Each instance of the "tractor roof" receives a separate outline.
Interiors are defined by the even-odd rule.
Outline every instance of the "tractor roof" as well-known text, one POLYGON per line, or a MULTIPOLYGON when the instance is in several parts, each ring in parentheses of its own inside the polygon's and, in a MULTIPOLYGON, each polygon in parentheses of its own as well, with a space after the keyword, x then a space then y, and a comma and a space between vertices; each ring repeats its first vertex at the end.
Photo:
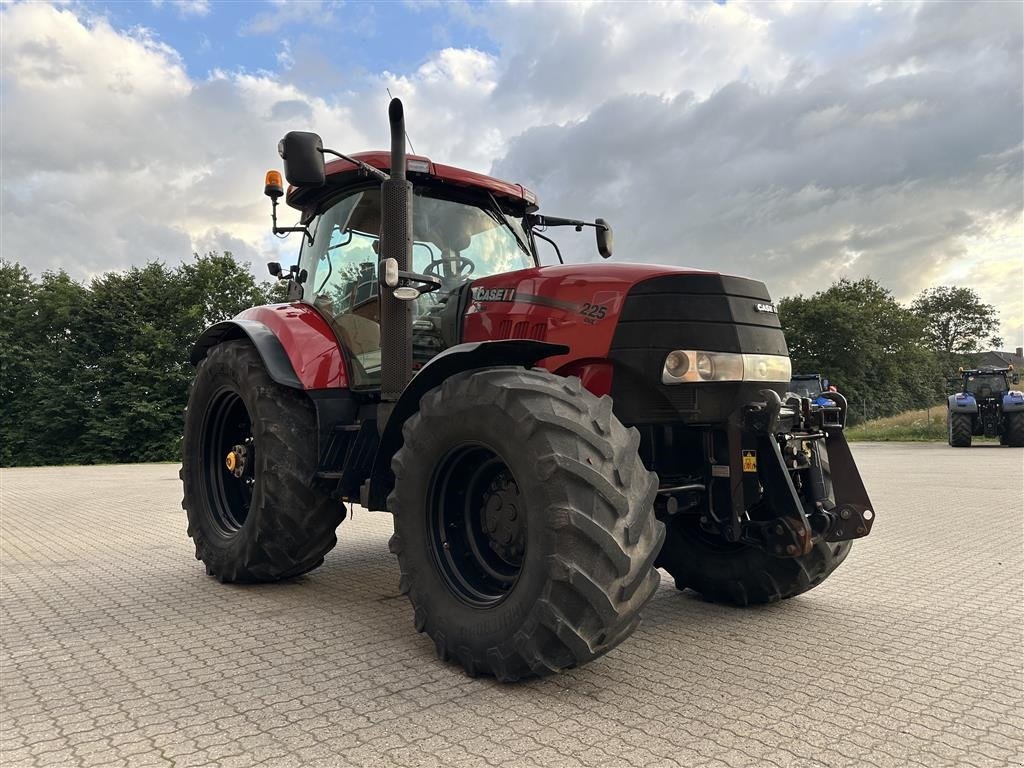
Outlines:
MULTIPOLYGON (((524 207, 528 213, 538 210, 538 201, 536 195, 521 185, 507 182, 482 174, 452 166, 435 163, 425 156, 407 155, 407 175, 412 182, 429 180, 459 187, 482 189, 505 201, 512 202, 516 208, 524 207)), ((287 203, 294 208, 305 209, 312 200, 321 200, 324 189, 344 185, 347 181, 358 178, 361 172, 358 167, 346 160, 338 159, 326 164, 327 183, 323 189, 300 189, 288 187, 287 203)), ((350 156, 383 171, 390 171, 390 153, 385 151, 367 151, 350 156)))
POLYGON ((1008 366, 1000 368, 989 366, 985 366, 975 369, 960 369, 960 373, 965 376, 972 375, 995 375, 1008 373, 1014 370, 1013 364, 1008 366))

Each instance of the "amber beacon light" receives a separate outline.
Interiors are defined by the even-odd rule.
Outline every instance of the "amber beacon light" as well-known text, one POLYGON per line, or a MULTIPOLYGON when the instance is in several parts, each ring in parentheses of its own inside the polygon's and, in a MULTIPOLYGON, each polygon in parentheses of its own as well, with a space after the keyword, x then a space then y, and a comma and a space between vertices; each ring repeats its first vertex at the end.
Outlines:
POLYGON ((276 199, 280 197, 284 194, 282 178, 280 172, 273 170, 267 170, 265 177, 265 187, 264 194, 272 199, 276 199))

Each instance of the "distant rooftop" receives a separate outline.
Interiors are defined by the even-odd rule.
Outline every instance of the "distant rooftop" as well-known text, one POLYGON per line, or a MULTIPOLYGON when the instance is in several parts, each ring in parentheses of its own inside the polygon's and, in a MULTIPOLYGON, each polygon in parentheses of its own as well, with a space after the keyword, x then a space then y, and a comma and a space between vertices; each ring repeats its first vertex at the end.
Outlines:
POLYGON ((1024 348, 1018 347, 1015 352, 1003 351, 988 351, 977 353, 974 357, 974 365, 978 367, 983 367, 988 366, 1002 368, 1012 365, 1016 368, 1020 369, 1024 369, 1024 348))

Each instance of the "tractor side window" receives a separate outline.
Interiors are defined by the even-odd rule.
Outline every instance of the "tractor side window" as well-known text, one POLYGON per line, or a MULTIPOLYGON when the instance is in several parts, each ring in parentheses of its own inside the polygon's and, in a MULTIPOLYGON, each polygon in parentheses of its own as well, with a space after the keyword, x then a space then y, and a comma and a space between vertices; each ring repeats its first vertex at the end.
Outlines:
POLYGON ((305 288, 305 298, 330 318, 333 329, 347 352, 353 388, 380 386, 380 336, 376 273, 380 210, 380 194, 377 188, 354 193, 340 200, 313 221, 312 231, 314 237, 312 247, 304 244, 299 263, 308 273, 305 288))

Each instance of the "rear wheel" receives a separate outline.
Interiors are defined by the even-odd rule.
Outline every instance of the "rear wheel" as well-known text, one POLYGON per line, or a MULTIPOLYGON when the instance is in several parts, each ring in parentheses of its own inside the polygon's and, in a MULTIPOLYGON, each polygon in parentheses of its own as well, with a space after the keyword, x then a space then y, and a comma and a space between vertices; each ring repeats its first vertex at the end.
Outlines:
POLYGON ((954 413, 949 413, 948 418, 948 441, 950 446, 955 447, 970 447, 972 440, 972 422, 970 414, 954 413))
POLYGON ((225 582, 261 582, 293 577, 317 567, 336 542, 335 529, 345 515, 344 505, 311 485, 316 465, 316 424, 312 406, 304 394, 271 381, 256 350, 246 341, 227 341, 213 348, 197 367, 186 413, 181 476, 184 487, 183 505, 188 517, 188 533, 195 542, 197 559, 203 560, 208 573, 225 582))
POLYGON ((441 659, 458 661, 470 675, 485 673, 506 680, 563 670, 594 659, 622 642, 639 625, 641 608, 652 597, 660 581, 653 564, 665 531, 652 513, 657 478, 645 469, 638 455, 639 433, 624 427, 612 414, 610 398, 596 398, 574 380, 537 370, 499 368, 457 374, 421 398, 420 411, 404 424, 404 444, 392 461, 397 485, 387 501, 396 525, 391 545, 401 567, 400 588, 412 601, 415 628, 431 636, 441 659))
POLYGON ((769 603, 799 595, 821 584, 845 559, 853 545, 849 542, 817 542, 809 553, 797 558, 774 557, 759 547, 727 542, 719 536, 704 531, 694 517, 679 517, 668 525, 666 540, 657 563, 674 577, 676 586, 680 590, 690 588, 711 601, 743 606, 769 603))
POLYGON ((1005 443, 1010 446, 1015 447, 1024 447, 1024 412, 1007 413, 1006 420, 1005 443))

